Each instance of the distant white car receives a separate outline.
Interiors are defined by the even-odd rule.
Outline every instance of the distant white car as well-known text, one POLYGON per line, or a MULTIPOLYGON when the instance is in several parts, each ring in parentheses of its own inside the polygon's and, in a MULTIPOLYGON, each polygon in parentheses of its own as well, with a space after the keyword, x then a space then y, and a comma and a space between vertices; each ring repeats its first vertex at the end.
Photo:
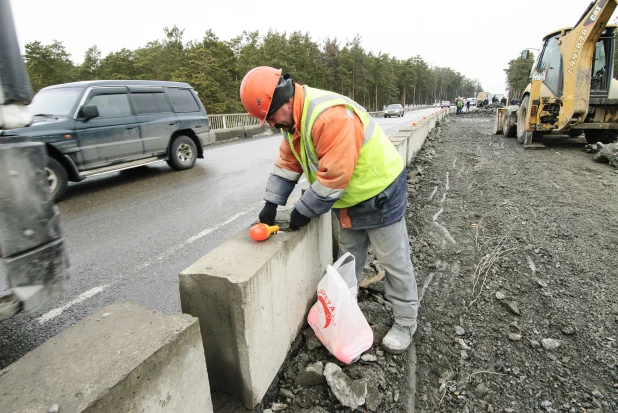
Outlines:
POLYGON ((476 98, 467 98, 467 102, 470 102, 470 106, 476 106, 476 98))
POLYGON ((391 104, 385 109, 384 114, 384 118, 393 116, 402 117, 404 116, 404 109, 402 105, 400 104, 391 104))
POLYGON ((444 101, 441 101, 440 106, 442 108, 449 108, 451 105, 450 101, 446 100, 442 100, 444 101))

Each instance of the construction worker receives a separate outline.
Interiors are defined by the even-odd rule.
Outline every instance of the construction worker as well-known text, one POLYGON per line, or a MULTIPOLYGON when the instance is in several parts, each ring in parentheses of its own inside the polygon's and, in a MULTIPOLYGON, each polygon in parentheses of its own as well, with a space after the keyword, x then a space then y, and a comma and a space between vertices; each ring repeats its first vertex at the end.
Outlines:
POLYGON ((356 275, 359 282, 365 265, 369 243, 371 243, 376 257, 385 270, 386 297, 392 304, 395 321, 382 342, 383 348, 390 353, 399 354, 407 350, 417 326, 418 295, 405 219, 406 201, 406 168, 402 159, 383 131, 360 105, 345 96, 297 84, 279 69, 263 66, 253 69, 246 74, 240 86, 241 101, 249 114, 281 130, 283 137, 275 164, 266 186, 265 205, 259 215, 260 221, 269 225, 275 224, 277 205, 284 205, 303 172, 310 186, 295 204, 290 217, 290 230, 297 230, 308 224, 311 219, 332 210, 340 223, 340 255, 349 252, 356 258, 356 275))

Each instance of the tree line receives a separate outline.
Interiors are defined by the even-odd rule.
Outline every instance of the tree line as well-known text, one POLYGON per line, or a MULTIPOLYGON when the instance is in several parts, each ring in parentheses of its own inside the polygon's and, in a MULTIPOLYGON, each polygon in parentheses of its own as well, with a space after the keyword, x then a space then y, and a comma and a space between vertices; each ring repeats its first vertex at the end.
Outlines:
POLYGON ((265 35, 246 31, 229 41, 222 41, 209 29, 201 40, 184 42, 184 31, 175 26, 170 29, 164 27, 164 38, 151 41, 136 50, 122 49, 103 57, 96 44, 86 50, 82 64, 76 65, 60 40, 47 45, 35 41, 25 45, 25 61, 35 92, 46 86, 77 81, 104 79, 137 79, 188 82, 196 91, 209 114, 245 113, 239 98, 239 87, 243 77, 252 68, 263 65, 276 67, 290 73, 294 82, 347 95, 372 112, 392 103, 411 104, 430 104, 436 101, 475 96, 475 92, 483 90, 480 81, 468 78, 448 67, 432 67, 419 56, 401 60, 384 53, 375 54, 363 48, 360 36, 344 42, 328 38, 318 45, 307 33, 295 32, 288 34, 271 30, 265 35))

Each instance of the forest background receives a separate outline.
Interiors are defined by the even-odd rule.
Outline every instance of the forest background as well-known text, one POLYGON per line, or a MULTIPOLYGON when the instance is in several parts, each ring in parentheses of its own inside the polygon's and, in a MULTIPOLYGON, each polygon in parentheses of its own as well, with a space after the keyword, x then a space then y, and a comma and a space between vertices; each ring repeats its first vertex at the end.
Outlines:
MULTIPOLYGON (((419 105, 445 100, 453 101, 457 97, 474 97, 483 89, 479 79, 470 79, 451 68, 430 66, 420 55, 401 60, 386 54, 376 54, 363 48, 361 35, 345 42, 328 38, 319 44, 312 40, 308 33, 295 32, 288 34, 270 30, 264 37, 257 31, 243 33, 229 41, 222 41, 209 29, 200 41, 183 39, 184 30, 175 26, 170 29, 165 26, 163 38, 151 41, 136 50, 122 49, 103 57, 95 44, 87 50, 81 64, 75 64, 60 40, 47 45, 37 41, 26 44, 24 57, 34 91, 50 85, 79 81, 106 79, 136 79, 187 82, 196 90, 209 114, 245 113, 239 98, 239 86, 245 74, 254 67, 264 65, 280 68, 289 73, 295 82, 346 95, 361 104, 369 111, 378 111, 388 104, 419 105)), ((528 60, 512 59, 505 71, 505 83, 510 95, 516 98, 525 88, 533 61, 532 56, 528 60)))

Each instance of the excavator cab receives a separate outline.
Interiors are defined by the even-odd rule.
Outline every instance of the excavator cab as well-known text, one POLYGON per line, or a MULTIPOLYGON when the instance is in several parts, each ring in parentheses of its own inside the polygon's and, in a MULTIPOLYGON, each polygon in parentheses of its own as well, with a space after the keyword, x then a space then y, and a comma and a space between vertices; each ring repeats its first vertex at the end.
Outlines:
POLYGON ((608 26, 599 39, 596 44, 593 60, 593 66, 591 76, 591 90, 590 94, 591 98, 607 98, 609 95, 609 90, 614 70, 614 53, 616 33, 616 26, 608 26))
MULTIPOLYGON (((564 29, 545 36, 544 43, 535 61, 530 74, 530 81, 540 79, 554 97, 562 97, 564 84, 563 74, 564 72, 562 54, 559 48, 561 38, 572 30, 564 29)), ((617 26, 607 26, 595 46, 591 74, 590 98, 608 98, 609 90, 614 68, 614 49, 617 26)))

